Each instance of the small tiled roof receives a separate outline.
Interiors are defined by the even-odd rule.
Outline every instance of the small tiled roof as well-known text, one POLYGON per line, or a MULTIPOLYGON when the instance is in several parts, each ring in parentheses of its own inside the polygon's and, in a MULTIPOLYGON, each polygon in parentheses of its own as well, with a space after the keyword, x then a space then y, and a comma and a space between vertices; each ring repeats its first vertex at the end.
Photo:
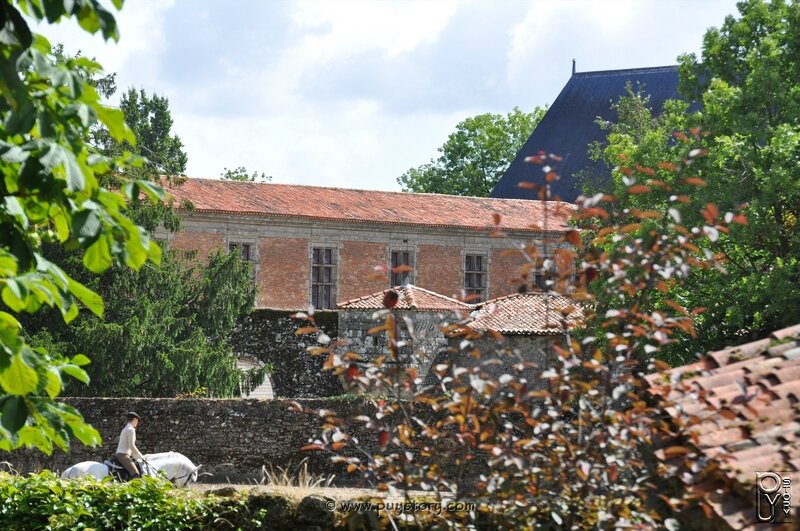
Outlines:
POLYGON ((491 330, 504 334, 531 335, 556 335, 562 333, 564 318, 569 328, 573 328, 582 321, 584 313, 581 307, 569 297, 561 294, 540 292, 528 292, 523 294, 518 293, 497 298, 481 303, 473 319, 467 326, 476 331, 484 331, 491 330))
MULTIPOLYGON (((494 214, 500 215, 500 229, 523 231, 542 231, 545 224, 543 202, 514 199, 501 199, 348 189, 300 185, 242 182, 191 178, 178 185, 165 184, 165 188, 175 199, 178 206, 186 199, 194 205, 194 211, 203 212, 367 223, 485 229, 493 227, 494 214)), ((567 231, 567 223, 576 207, 569 203, 551 202, 548 208, 547 230, 553 232, 567 231)))
MULTIPOLYGON (((792 485, 800 485, 800 324, 774 332, 768 338, 710 353, 709 357, 700 362, 673 369, 667 373, 649 375, 648 380, 654 393, 665 394, 686 414, 698 416, 703 420, 694 427, 698 436, 693 443, 709 458, 720 457, 722 471, 732 479, 740 496, 711 501, 718 513, 732 529, 741 529, 753 524, 755 515, 753 489, 757 472, 784 472, 792 478, 792 485), (718 414, 708 415, 707 404, 727 408, 724 415, 718 414), (694 392, 686 395, 671 388, 680 382, 694 392)), ((796 515, 800 506, 800 496, 794 496, 791 504, 796 515)), ((677 415, 677 408, 669 408, 668 413, 677 415)))
POLYGON ((399 295, 399 299, 394 308, 402 310, 433 311, 459 310, 470 311, 474 306, 414 285, 406 285, 387 289, 379 292, 342 302, 337 305, 337 309, 359 309, 372 310, 384 308, 384 297, 388 291, 393 290, 399 295))

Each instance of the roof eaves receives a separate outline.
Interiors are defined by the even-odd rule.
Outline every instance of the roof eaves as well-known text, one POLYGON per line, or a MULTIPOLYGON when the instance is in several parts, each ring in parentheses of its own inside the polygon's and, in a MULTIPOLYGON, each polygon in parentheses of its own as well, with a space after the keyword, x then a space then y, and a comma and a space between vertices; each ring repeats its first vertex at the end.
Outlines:
POLYGON ((286 218, 297 218, 318 221, 332 221, 350 223, 385 225, 465 229, 480 231, 501 231, 521 232, 535 234, 559 234, 569 229, 546 230, 536 229, 529 227, 499 227, 491 226, 446 224, 405 222, 401 221, 388 221, 348 218, 337 218, 299 214, 274 213, 236 210, 209 209, 201 208, 186 209, 178 208, 179 211, 190 212, 200 212, 231 215, 247 215, 259 217, 286 218))

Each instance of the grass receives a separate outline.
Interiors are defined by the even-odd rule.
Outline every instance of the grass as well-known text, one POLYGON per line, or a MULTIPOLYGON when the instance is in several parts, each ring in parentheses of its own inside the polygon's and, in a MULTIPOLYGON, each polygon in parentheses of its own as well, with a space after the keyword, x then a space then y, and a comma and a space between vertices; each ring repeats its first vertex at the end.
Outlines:
POLYGON ((308 471, 308 458, 301 461, 293 472, 291 463, 284 467, 262 466, 262 478, 259 484, 264 486, 270 491, 295 499, 300 499, 313 494, 319 494, 322 489, 330 489, 336 475, 318 475, 308 471))

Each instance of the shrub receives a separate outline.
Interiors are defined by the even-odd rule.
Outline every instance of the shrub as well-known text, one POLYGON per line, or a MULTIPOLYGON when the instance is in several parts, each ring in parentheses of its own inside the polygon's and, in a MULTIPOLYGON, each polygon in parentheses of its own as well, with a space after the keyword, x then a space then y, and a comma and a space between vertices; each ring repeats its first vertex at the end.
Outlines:
POLYGON ((25 476, 0 473, 0 497, 3 501, 0 511, 0 528, 9 531, 39 529, 45 530, 124 529, 186 530, 193 529, 261 529, 264 510, 251 512, 244 498, 223 499, 215 497, 202 498, 194 496, 192 491, 175 488, 169 483, 149 477, 123 484, 106 481, 64 481, 48 470, 42 473, 25 476))

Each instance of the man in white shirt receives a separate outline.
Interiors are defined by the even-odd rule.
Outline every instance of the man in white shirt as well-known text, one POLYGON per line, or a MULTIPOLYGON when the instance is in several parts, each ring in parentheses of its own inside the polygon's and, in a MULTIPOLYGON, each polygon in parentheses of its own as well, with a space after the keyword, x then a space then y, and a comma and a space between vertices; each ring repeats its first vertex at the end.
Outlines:
POLYGON ((131 475, 131 479, 140 477, 139 471, 131 458, 143 461, 144 457, 140 452, 136 446, 136 428, 140 420, 140 416, 134 412, 130 411, 127 415, 128 422, 121 432, 119 439, 119 443, 115 455, 117 459, 131 475))

